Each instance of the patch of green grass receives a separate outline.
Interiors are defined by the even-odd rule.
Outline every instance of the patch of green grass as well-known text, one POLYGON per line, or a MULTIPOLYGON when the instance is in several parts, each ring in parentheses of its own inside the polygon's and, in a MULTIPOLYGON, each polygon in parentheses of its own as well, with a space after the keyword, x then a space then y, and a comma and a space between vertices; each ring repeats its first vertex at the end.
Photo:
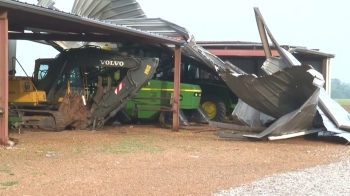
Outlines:
POLYGON ((335 101, 339 103, 341 105, 350 105, 350 99, 335 99, 335 101))
POLYGON ((10 181, 6 182, 0 182, 0 185, 3 186, 13 186, 19 183, 17 182, 19 181, 10 181))
POLYGON ((50 151, 54 151, 55 150, 51 147, 50 147, 46 150, 50 151))
POLYGON ((163 151, 164 150, 160 147, 155 145, 153 140, 149 140, 145 141, 138 138, 127 138, 122 140, 119 144, 115 144, 105 145, 103 150, 106 152, 116 154, 128 154, 132 153, 141 152, 141 151, 151 153, 155 153, 163 151))
POLYGON ((82 154, 80 153, 84 154, 86 153, 86 152, 89 148, 89 146, 85 145, 81 145, 83 146, 78 146, 78 147, 74 149, 74 152, 77 154, 82 154))
POLYGON ((6 165, 2 168, 4 169, 0 169, 0 173, 6 173, 12 176, 14 175, 14 174, 10 168, 6 165))

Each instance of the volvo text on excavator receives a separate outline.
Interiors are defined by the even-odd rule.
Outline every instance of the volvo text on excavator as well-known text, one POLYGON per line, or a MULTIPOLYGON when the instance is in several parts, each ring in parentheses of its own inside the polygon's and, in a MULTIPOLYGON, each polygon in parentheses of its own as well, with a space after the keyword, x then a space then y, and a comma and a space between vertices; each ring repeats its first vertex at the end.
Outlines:
POLYGON ((130 99, 134 98, 137 94, 149 81, 153 76, 159 63, 159 58, 147 58, 111 50, 104 50, 98 47, 92 46, 83 46, 85 47, 66 50, 58 54, 56 58, 48 59, 38 59, 36 62, 36 71, 34 71, 33 77, 17 77, 10 74, 9 89, 9 125, 16 128, 24 127, 37 128, 54 131, 61 131, 68 127, 75 129, 83 129, 90 128, 97 129, 103 126, 108 120, 116 115, 125 105, 130 99))

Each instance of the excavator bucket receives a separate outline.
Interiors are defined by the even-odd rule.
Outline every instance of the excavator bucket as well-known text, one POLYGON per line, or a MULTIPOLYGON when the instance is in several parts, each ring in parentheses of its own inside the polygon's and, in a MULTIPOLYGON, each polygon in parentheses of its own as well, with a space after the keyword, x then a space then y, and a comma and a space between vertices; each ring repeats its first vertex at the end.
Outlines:
POLYGON ((74 128, 87 118, 88 114, 88 112, 85 107, 84 101, 84 97, 82 95, 74 94, 66 94, 64 97, 62 102, 59 108, 58 112, 62 113, 66 118, 66 123, 65 121, 66 126, 74 128))

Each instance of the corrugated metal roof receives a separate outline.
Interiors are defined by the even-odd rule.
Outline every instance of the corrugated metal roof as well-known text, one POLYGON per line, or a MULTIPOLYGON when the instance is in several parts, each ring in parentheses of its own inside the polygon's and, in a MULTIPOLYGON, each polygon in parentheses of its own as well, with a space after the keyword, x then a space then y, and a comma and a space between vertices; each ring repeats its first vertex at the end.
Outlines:
POLYGON ((160 18, 135 18, 133 19, 114 19, 106 20, 106 22, 111 22, 111 23, 133 28, 139 29, 143 31, 146 31, 159 34, 166 36, 185 39, 186 40, 190 38, 190 34, 185 28, 168 21, 160 18))
MULTIPOLYGON (((112 19, 135 18, 146 17, 138 2, 135 0, 106 0, 102 1, 90 0, 74 0, 71 12, 80 16, 91 18, 94 18, 100 20, 112 19)), ((69 48, 73 48, 85 45, 81 42, 67 42, 57 41, 56 43, 61 47, 65 49, 69 48)), ((105 42, 100 44, 105 45, 105 42)), ((86 45, 90 43, 85 43, 86 45)))
POLYGON ((134 18, 145 18, 146 16, 144 12, 139 4, 136 0, 106 0, 102 1, 90 0, 75 0, 73 5, 72 12, 85 17, 93 18, 97 18, 101 20, 113 19, 134 18))
POLYGON ((30 28, 46 30, 51 34, 42 34, 30 35, 27 33, 9 33, 9 39, 15 39, 39 40, 43 37, 48 38, 48 35, 55 35, 56 37, 63 36, 67 42, 71 39, 71 36, 66 35, 72 33, 76 36, 87 37, 96 39, 98 33, 101 35, 122 35, 131 38, 133 37, 138 39, 142 37, 144 41, 156 43, 181 44, 185 42, 183 41, 159 34, 145 31, 129 27, 123 26, 89 18, 82 17, 74 14, 54 10, 23 2, 11 0, 0 0, 0 8, 8 12, 9 24, 9 31, 19 31, 30 28), (55 31, 65 32, 67 34, 63 35, 55 31))
POLYGON ((55 3, 55 1, 51 0, 38 0, 38 1, 37 5, 40 6, 41 6, 49 8, 53 8, 53 7, 55 3))

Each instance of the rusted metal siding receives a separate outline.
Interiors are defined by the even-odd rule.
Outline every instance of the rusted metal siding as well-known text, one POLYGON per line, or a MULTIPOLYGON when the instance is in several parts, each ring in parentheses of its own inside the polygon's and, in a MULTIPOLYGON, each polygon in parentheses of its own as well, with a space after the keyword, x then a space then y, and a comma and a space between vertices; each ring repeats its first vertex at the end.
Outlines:
MULTIPOLYGON (((255 50, 237 49, 207 49, 209 52, 215 55, 220 56, 231 56, 246 57, 250 56, 251 57, 265 57, 265 54, 263 50, 255 50)), ((278 56, 278 52, 275 50, 271 50, 272 55, 274 56, 278 56)))

